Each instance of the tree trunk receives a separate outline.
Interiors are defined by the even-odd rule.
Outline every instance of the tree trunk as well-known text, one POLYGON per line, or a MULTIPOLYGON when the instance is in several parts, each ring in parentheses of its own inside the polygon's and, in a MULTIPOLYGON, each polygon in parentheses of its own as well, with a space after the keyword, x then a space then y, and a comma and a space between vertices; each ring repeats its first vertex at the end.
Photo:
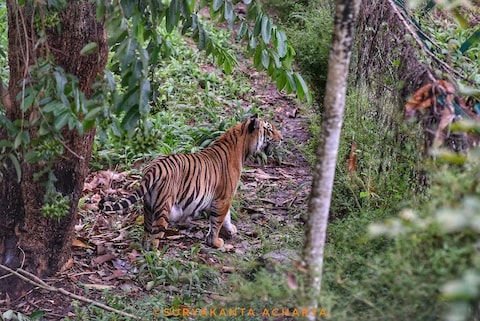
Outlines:
MULTIPOLYGON (((307 265, 310 289, 308 307, 312 309, 317 309, 321 287, 324 245, 326 237, 326 232, 337 156, 345 105, 345 100, 348 72, 353 40, 355 20, 358 14, 360 0, 337 0, 334 27, 333 41, 329 57, 327 82, 321 128, 321 135, 316 154, 317 160, 315 167, 309 204, 304 258, 307 265)), ((310 313, 309 320, 315 320, 315 315, 310 313)))
MULTIPOLYGON (((29 164, 20 157, 22 176, 21 182, 17 182, 17 175, 12 164, 6 169, 2 169, 3 179, 0 183, 0 263, 13 268, 20 267, 41 277, 50 276, 59 270, 71 255, 71 244, 74 232, 75 217, 92 150, 94 129, 80 136, 76 130, 62 133, 66 152, 54 163, 54 173, 57 179, 55 186, 60 193, 69 198, 69 212, 59 220, 45 218, 41 213, 45 191, 42 180, 35 180, 33 175, 42 169, 42 164, 29 164)), ((60 24, 47 30, 47 40, 45 45, 38 45, 39 37, 35 29, 35 9, 29 0, 25 6, 19 6, 16 0, 7 0, 10 80, 8 90, 11 103, 6 106, 6 115, 11 121, 21 119, 28 123, 32 109, 22 113, 19 102, 15 99, 21 88, 21 81, 29 76, 28 67, 37 63, 38 57, 44 57, 47 50, 54 55, 55 63, 78 78, 80 88, 88 98, 92 93, 91 87, 97 76, 105 68, 108 51, 103 23, 96 21, 95 5, 87 0, 72 0, 67 2, 67 6, 59 15, 60 24), (98 53, 82 56, 79 51, 89 42, 98 42, 98 53)), ((19 297, 29 286, 14 276, 0 279, 0 298, 6 294, 13 298, 19 297)), ((0 129, 0 140, 10 139, 5 129, 0 129)), ((30 129, 30 137, 35 137, 37 128, 30 129)), ((0 276, 5 274, 0 268, 0 276)))

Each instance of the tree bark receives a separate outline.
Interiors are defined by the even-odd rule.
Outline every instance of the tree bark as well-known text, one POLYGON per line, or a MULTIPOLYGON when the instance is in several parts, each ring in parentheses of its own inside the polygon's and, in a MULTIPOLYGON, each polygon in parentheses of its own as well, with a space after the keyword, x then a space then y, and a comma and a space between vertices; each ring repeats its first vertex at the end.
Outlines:
MULTIPOLYGON (((353 42, 355 20, 358 15, 361 0, 336 0, 333 41, 329 57, 326 93, 324 100, 324 111, 322 118, 320 139, 316 154, 317 160, 313 175, 313 179, 308 211, 308 216, 304 256, 307 267, 310 289, 308 307, 312 309, 318 309, 318 300, 321 288, 324 248, 335 170, 344 111, 348 72, 353 42)), ((315 320, 315 313, 310 313, 309 320, 315 320)))
MULTIPOLYGON (((41 213, 45 191, 42 180, 35 180, 33 175, 42 169, 42 164, 31 164, 20 158, 22 174, 21 182, 17 182, 17 175, 12 164, 2 171, 3 179, 0 183, 0 263, 13 268, 21 267, 41 277, 50 276, 59 270, 71 255, 71 244, 77 208, 93 147, 94 129, 81 136, 76 130, 63 132, 63 142, 66 147, 64 155, 54 163, 54 174, 58 180, 55 184, 56 189, 70 200, 69 212, 60 220, 46 218, 41 213)), ((102 22, 97 22, 94 4, 87 0, 69 0, 67 6, 59 15, 60 24, 48 30, 46 44, 38 45, 39 37, 35 28, 35 7, 32 1, 21 7, 16 0, 7 0, 10 79, 8 91, 11 104, 6 107, 6 116, 12 121, 21 119, 27 123, 32 110, 22 112, 16 97, 21 90, 22 79, 29 78, 28 68, 37 63, 38 57, 45 57, 46 50, 54 55, 55 63, 78 78, 80 88, 88 98, 92 93, 92 86, 97 76, 105 68, 108 52, 105 29, 102 22), (80 55, 80 50, 89 42, 98 42, 98 54, 80 55)), ((30 287, 13 276, 0 279, 0 297, 7 293, 12 298, 18 297, 30 287)), ((0 139, 10 139, 5 129, 0 129, 0 139)), ((30 137, 35 137, 37 128, 31 128, 30 137)), ((0 276, 6 273, 0 270, 0 276)))

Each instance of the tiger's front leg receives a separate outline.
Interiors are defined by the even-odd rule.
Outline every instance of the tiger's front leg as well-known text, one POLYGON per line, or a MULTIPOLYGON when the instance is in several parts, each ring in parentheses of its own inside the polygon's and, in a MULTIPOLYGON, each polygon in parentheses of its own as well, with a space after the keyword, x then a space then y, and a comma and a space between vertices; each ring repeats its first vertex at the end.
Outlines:
POLYGON ((227 220, 226 224, 229 226, 230 230, 236 232, 236 228, 230 221, 230 214, 229 210, 230 206, 230 201, 221 201, 223 202, 218 202, 217 206, 213 207, 210 214, 210 229, 206 241, 207 245, 214 247, 219 248, 223 247, 224 243, 223 239, 219 237, 220 231, 225 221, 227 220))

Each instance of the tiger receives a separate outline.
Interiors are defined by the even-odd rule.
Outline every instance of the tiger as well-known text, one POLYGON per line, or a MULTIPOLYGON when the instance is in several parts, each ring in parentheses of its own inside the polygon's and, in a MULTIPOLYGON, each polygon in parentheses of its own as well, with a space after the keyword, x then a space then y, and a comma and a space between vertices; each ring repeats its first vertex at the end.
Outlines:
POLYGON ((99 203, 99 209, 106 212, 118 211, 126 208, 143 198, 144 226, 144 242, 156 249, 164 235, 169 223, 177 223, 186 222, 199 217, 201 213, 205 212, 209 213, 209 230, 205 240, 207 245, 216 248, 224 248, 224 241, 220 236, 220 232, 230 238, 235 237, 238 228, 231 222, 230 208, 234 197, 244 164, 248 157, 256 154, 263 150, 269 152, 273 146, 279 144, 283 138, 282 134, 272 123, 259 119, 257 115, 253 115, 242 122, 238 123, 229 129, 219 138, 209 146, 197 152, 188 154, 175 154, 159 156, 153 160, 143 169, 142 177, 139 187, 129 196, 110 205, 106 204, 105 197, 99 203))

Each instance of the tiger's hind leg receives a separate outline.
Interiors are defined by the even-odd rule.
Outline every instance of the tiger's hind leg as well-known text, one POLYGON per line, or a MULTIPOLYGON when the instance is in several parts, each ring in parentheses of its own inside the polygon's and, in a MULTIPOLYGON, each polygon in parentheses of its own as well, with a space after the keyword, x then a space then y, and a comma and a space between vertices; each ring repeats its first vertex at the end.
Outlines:
POLYGON ((169 219, 169 213, 171 212, 165 209, 156 210, 153 214, 149 212, 145 211, 144 218, 144 229, 143 246, 147 251, 159 249, 160 240, 164 238, 167 227, 168 229, 169 219))
POLYGON ((228 218, 227 224, 231 232, 236 227, 230 222, 230 214, 229 216, 230 201, 219 201, 216 205, 212 207, 210 214, 210 229, 208 233, 206 241, 207 245, 214 247, 219 248, 223 247, 224 243, 223 239, 219 237, 220 231, 223 225, 224 221, 228 218))
POLYGON ((227 238, 232 238, 236 235, 237 231, 237 229, 235 225, 231 223, 231 213, 229 208, 222 225, 221 227, 220 234, 221 235, 227 238))

